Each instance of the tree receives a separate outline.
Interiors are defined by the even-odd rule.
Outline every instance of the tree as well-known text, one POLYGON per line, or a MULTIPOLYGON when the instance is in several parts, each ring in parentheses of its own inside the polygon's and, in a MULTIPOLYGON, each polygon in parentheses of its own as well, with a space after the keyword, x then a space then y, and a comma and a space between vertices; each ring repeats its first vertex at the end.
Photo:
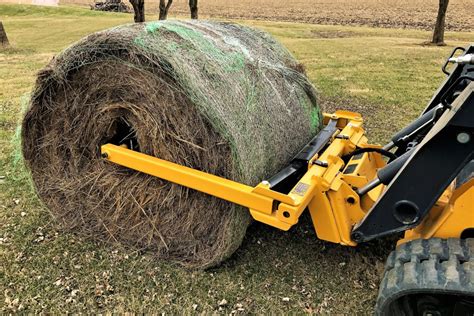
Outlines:
POLYGON ((1 21, 0 22, 0 48, 4 48, 10 45, 9 44, 9 43, 6 32, 1 21))
POLYGON ((133 8, 134 12, 134 20, 136 23, 145 22, 145 13, 144 0, 129 0, 133 8))
POLYGON ((166 20, 167 18, 168 12, 173 2, 173 0, 168 0, 166 3, 166 0, 160 0, 159 9, 159 20, 166 20))
POLYGON ((198 19, 198 0, 189 0, 189 4, 191 15, 191 19, 198 19))
MULTIPOLYGON (((166 20, 168 15, 169 10, 173 2, 173 0, 160 0, 159 9, 159 19, 162 20, 166 20)), ((189 0, 189 5, 192 19, 198 19, 198 0, 189 0)))
POLYGON ((437 18, 433 34, 432 42, 431 43, 438 45, 446 45, 444 42, 445 20, 445 18, 449 1, 450 0, 439 0, 439 6, 437 18))
POLYGON ((91 9, 94 10, 101 11, 122 12, 130 13, 131 11, 129 7, 124 3, 120 0, 105 0, 103 1, 95 1, 93 5, 91 5, 91 9))

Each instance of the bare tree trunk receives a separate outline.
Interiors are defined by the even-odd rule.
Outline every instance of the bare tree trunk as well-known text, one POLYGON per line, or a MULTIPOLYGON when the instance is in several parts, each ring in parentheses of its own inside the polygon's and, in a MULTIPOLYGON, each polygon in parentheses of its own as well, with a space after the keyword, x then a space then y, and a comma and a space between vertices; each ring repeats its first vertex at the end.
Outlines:
POLYGON ((1 21, 0 22, 0 48, 4 48, 10 45, 9 44, 9 43, 7 35, 5 30, 1 21))
POLYGON ((198 0, 189 0, 189 4, 191 15, 191 19, 198 19, 198 0))
POLYGON ((439 6, 437 18, 433 34, 432 43, 434 44, 441 45, 445 45, 444 40, 445 22, 445 18, 449 1, 450 0, 439 0, 439 6))
POLYGON ((145 15, 144 0, 129 0, 133 8, 134 12, 134 22, 138 23, 143 22, 145 22, 145 15))
POLYGON ((159 20, 166 20, 168 15, 169 9, 171 6, 173 2, 173 0, 168 0, 166 4, 166 0, 160 0, 159 9, 159 20))

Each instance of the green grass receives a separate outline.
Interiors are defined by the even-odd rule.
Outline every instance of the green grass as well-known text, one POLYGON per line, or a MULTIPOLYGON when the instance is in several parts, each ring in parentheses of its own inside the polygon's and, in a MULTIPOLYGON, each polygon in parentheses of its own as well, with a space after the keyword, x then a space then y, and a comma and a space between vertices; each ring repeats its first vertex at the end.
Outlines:
MULTIPOLYGON (((87 10, 81 7, 67 6, 56 7, 40 6, 22 5, 2 4, 1 12, 3 17, 7 19, 15 17, 44 17, 48 18, 59 17, 64 17, 72 19, 76 19, 80 17, 102 17, 111 16, 110 14, 99 11, 87 10)), ((129 16, 129 14, 114 13, 113 15, 114 17, 121 16, 129 16)))
MULTIPOLYGON (((73 42, 94 31, 132 21, 132 15, 93 12, 78 8, 49 8, 0 4, 0 15, 13 47, 0 52, 0 263, 0 310, 5 313, 20 310, 31 312, 64 312, 145 311, 170 313, 213 312, 229 313, 241 308, 243 313, 329 312, 370 314, 375 299, 382 266, 388 251, 383 243, 377 242, 354 249, 318 241, 307 218, 297 227, 285 233, 256 223, 250 228, 243 245, 232 258, 219 267, 208 271, 188 271, 168 263, 155 261, 152 255, 113 245, 96 243, 70 233, 61 232, 48 212, 37 198, 24 171, 15 159, 13 138, 22 110, 22 96, 31 91, 36 72, 58 52, 73 42), (224 299, 228 303, 219 305, 224 299)), ((309 77, 318 88, 329 109, 344 108, 362 111, 367 121, 370 136, 377 141, 383 141, 395 130, 417 115, 443 80, 443 76, 439 68, 452 46, 465 45, 473 39, 473 33, 447 33, 448 47, 426 47, 419 44, 429 38, 429 33, 423 31, 315 25, 271 22, 240 21, 272 33, 290 49, 305 66, 309 77)))

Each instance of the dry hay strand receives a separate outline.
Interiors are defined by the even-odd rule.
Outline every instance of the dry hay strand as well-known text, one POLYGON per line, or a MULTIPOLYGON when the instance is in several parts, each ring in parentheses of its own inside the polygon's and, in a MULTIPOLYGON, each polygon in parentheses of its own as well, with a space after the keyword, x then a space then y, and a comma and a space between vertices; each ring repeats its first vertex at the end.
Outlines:
POLYGON ((321 127, 321 114, 316 102, 315 91, 290 53, 268 35, 260 31, 234 24, 200 21, 165 21, 122 26, 93 34, 72 45, 52 60, 38 75, 35 89, 22 125, 22 151, 39 196, 65 229, 77 231, 84 235, 150 250, 160 258, 170 260, 191 268, 205 268, 215 265, 232 254, 241 243, 250 220, 247 210, 227 202, 108 162, 100 158, 100 146, 108 142, 118 143, 124 138, 139 151, 186 166, 252 185, 278 171, 321 127))

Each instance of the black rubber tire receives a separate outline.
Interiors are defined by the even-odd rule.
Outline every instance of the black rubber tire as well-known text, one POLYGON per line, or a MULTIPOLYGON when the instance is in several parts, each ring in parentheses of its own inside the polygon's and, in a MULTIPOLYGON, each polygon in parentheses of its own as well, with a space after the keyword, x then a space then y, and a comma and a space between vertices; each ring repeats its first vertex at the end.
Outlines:
POLYGON ((389 255, 385 268, 384 276, 381 283, 375 311, 375 315, 420 315, 419 310, 426 308, 419 306, 418 302, 429 303, 431 297, 439 302, 439 312, 431 315, 474 315, 474 239, 444 239, 435 238, 424 240, 416 240, 402 244, 389 255), (458 305, 449 306, 458 299, 458 305), (465 310, 464 301, 467 305, 467 313, 465 310))

